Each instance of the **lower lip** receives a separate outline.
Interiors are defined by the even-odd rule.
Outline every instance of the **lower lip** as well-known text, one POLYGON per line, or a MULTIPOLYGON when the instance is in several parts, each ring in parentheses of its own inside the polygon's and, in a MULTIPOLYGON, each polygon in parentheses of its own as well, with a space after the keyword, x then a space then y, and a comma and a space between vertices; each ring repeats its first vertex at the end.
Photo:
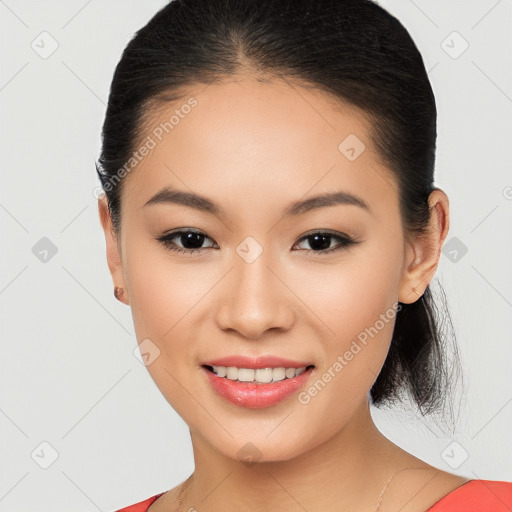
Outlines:
POLYGON ((277 382, 265 383, 242 382, 233 380, 218 376, 204 367, 202 367, 211 385, 218 394, 230 402, 243 407, 252 408, 265 408, 277 404, 294 393, 306 383, 314 368, 309 368, 296 377, 282 380, 277 382))

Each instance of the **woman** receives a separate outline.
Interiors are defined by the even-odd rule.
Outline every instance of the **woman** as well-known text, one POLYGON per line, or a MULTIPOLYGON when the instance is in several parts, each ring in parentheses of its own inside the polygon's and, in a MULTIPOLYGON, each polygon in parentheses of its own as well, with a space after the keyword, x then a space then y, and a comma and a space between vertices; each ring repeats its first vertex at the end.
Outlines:
POLYGON ((105 194, 98 202, 116 298, 130 306, 142 357, 159 390, 190 427, 196 471, 183 483, 122 511, 321 511, 439 512, 447 510, 509 511, 512 506, 512 482, 468 479, 433 467, 389 441, 374 425, 368 405, 390 403, 406 390, 424 414, 435 411, 447 392, 442 344, 429 288, 449 226, 449 197, 433 184, 437 108, 422 58, 404 27, 382 8, 368 0, 203 0, 172 0, 129 42, 114 75, 103 131, 103 146, 97 169, 105 194))

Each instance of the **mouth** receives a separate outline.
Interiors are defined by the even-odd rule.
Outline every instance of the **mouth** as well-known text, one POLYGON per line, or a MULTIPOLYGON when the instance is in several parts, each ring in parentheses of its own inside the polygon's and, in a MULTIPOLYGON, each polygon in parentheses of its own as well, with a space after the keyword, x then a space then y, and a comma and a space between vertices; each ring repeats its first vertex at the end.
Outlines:
POLYGON ((231 403, 241 407, 259 409, 275 405, 290 397, 306 384, 317 368, 313 364, 297 367, 276 367, 252 368, 203 364, 201 367, 207 382, 216 395, 231 403))
POLYGON ((218 377, 238 382, 252 383, 258 385, 278 382, 295 378, 305 372, 316 367, 312 364, 296 368, 294 367, 276 367, 254 368, 247 368, 232 366, 208 365, 205 364, 201 366, 218 377))

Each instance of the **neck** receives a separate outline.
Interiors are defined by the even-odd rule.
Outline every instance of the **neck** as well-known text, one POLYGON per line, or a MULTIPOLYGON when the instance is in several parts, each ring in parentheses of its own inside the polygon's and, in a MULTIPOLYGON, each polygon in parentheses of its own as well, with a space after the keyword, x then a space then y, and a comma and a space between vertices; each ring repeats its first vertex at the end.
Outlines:
POLYGON ((226 457, 215 449, 202 438, 192 433, 195 463, 195 470, 189 479, 182 495, 180 511, 198 510, 205 512, 232 510, 257 512, 279 507, 280 512, 296 511, 302 508, 312 512, 318 510, 375 510, 387 481, 398 466, 393 464, 392 458, 398 456, 401 450, 382 435, 373 422, 366 399, 345 427, 325 442, 289 460, 250 463, 226 457))

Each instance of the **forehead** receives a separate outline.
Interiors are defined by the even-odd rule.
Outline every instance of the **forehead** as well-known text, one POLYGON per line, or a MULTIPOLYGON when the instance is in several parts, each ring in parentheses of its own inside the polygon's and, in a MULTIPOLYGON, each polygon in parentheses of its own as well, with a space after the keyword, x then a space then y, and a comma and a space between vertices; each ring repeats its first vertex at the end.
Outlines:
POLYGON ((170 103, 157 104, 155 109, 148 108, 146 119, 146 133, 152 128, 158 132, 158 126, 164 129, 163 137, 178 143, 180 136, 187 137, 188 143, 214 152, 229 147, 232 153, 238 149, 245 158, 251 149, 255 154, 262 147, 273 150, 273 154, 283 153, 293 148, 294 152, 309 152, 313 149, 320 151, 338 152, 336 140, 350 134, 356 135, 370 146, 369 133, 371 126, 365 113, 359 109, 317 88, 275 80, 271 82, 263 82, 252 78, 234 77, 219 83, 194 86, 181 93, 181 98, 170 103), (308 142, 308 144, 297 146, 297 142, 308 142), (197 135, 190 139, 191 130, 197 135), (188 107, 193 100, 195 106, 188 107), (173 137, 166 137, 172 131, 173 137), (252 144, 247 144, 249 138, 252 144))
POLYGON ((390 173, 381 163, 371 141, 371 125, 362 111, 343 102, 320 90, 278 81, 265 83, 249 78, 234 78, 219 83, 189 87, 179 100, 161 104, 155 109, 148 110, 141 138, 142 142, 152 140, 152 149, 138 164, 135 172, 130 175, 126 189, 126 199, 141 204, 159 189, 168 185, 210 196, 222 189, 226 198, 230 191, 236 191, 242 202, 259 197, 271 198, 281 203, 304 196, 309 190, 319 193, 341 188, 360 195, 375 195, 374 201, 383 202, 396 192, 390 173))

